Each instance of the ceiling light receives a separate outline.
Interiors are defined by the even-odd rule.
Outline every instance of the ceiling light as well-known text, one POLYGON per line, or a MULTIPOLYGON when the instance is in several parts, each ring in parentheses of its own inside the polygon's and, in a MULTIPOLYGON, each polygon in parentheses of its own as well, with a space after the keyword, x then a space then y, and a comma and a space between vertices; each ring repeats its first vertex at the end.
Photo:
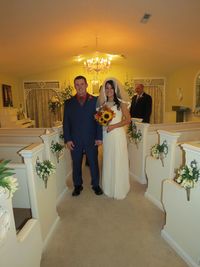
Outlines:
POLYGON ((111 57, 95 56, 97 57, 93 57, 88 59, 84 61, 84 66, 88 72, 97 72, 97 73, 106 71, 107 70, 110 68, 112 58, 111 57))
POLYGON ((98 39, 96 36, 96 51, 94 56, 85 60, 84 62, 84 66, 88 72, 96 72, 94 73, 104 72, 110 68, 112 57, 111 55, 102 55, 102 53, 98 52, 97 47, 98 49, 98 39))

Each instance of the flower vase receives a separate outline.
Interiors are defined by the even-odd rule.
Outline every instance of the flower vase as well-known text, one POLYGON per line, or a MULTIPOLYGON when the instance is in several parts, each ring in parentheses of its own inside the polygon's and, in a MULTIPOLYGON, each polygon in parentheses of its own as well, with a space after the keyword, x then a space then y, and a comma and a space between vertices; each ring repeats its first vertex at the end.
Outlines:
POLYGON ((190 201, 190 192, 191 188, 186 188, 187 200, 188 201, 190 201))
POLYGON ((161 161, 162 165, 163 168, 164 166, 164 153, 160 153, 160 156, 159 157, 161 161))

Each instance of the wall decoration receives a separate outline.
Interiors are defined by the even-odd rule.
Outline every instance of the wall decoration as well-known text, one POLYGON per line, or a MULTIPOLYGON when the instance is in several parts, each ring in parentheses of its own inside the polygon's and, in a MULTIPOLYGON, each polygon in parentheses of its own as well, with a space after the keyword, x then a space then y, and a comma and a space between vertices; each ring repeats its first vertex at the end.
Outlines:
POLYGON ((13 107, 13 103, 12 94, 11 87, 10 85, 2 84, 2 90, 3 102, 3 106, 6 107, 13 107))

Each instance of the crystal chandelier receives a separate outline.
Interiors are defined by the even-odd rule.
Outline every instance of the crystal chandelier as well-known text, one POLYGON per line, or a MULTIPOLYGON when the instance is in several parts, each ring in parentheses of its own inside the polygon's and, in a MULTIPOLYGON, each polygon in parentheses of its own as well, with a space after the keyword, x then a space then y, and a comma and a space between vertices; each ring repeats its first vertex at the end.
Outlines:
MULTIPOLYGON (((112 56, 110 55, 102 55, 102 53, 96 52, 94 57, 86 59, 84 62, 84 66, 88 72, 93 72, 98 74, 99 72, 103 72, 109 69, 111 64, 112 56)), ((97 50, 98 44, 98 37, 96 37, 96 51, 99 51, 97 50)))
POLYGON ((97 57, 90 58, 85 61, 84 62, 84 66, 88 72, 97 72, 95 73, 103 72, 109 69, 111 64, 111 58, 109 57, 101 57, 97 56, 97 57))

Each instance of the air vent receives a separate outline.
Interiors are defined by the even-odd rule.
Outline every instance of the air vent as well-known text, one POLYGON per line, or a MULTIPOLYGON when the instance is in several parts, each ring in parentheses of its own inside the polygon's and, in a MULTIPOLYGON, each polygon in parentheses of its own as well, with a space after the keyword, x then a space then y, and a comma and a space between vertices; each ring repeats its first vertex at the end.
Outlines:
POLYGON ((148 22, 151 16, 151 14, 147 13, 145 13, 142 18, 140 22, 145 24, 146 23, 148 22))

